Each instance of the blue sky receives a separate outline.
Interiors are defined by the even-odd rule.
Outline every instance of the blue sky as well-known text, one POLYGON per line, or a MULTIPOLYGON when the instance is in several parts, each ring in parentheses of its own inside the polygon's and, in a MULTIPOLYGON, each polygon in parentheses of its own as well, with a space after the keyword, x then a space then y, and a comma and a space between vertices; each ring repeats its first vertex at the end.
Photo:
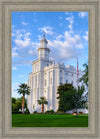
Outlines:
POLYGON ((57 61, 55 62, 65 63, 66 67, 68 65, 72 65, 76 67, 77 63, 76 60, 78 56, 78 58, 79 68, 83 70, 83 64, 87 62, 88 62, 88 12, 84 12, 80 11, 82 12, 12 12, 12 97, 21 97, 17 94, 16 89, 17 89, 19 84, 28 82, 28 76, 31 71, 32 73, 32 61, 33 61, 38 58, 37 48, 39 47, 40 41, 42 37, 44 32, 46 33, 46 37, 48 41, 48 45, 51 51, 50 53, 50 57, 51 59, 57 61))

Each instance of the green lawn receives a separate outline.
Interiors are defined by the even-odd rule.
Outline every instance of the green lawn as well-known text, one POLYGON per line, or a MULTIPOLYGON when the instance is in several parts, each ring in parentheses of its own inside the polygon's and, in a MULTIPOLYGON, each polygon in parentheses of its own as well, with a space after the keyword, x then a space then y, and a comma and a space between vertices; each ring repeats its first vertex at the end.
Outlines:
POLYGON ((46 115, 40 114, 42 115, 38 114, 40 115, 36 114, 24 114, 26 115, 18 114, 12 114, 12 127, 88 127, 88 115, 78 115, 78 117, 71 115, 46 115))

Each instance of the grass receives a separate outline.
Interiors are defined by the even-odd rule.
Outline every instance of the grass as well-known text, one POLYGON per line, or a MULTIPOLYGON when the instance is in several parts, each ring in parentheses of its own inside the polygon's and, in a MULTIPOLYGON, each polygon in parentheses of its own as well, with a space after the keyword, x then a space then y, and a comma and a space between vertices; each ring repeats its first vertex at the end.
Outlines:
POLYGON ((36 114, 24 114, 26 115, 20 114, 12 114, 12 127, 88 127, 88 115, 78 115, 78 117, 71 115, 52 115, 36 114))

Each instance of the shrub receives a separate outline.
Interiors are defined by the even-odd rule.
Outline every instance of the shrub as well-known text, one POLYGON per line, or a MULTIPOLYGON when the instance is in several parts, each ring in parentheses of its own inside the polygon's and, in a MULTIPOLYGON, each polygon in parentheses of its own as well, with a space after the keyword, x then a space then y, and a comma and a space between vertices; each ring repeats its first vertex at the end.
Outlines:
POLYGON ((28 109, 27 107, 25 113, 26 114, 30 114, 29 110, 28 109))
POLYGON ((81 111, 79 111, 79 114, 83 114, 83 112, 81 111))
POLYGON ((34 114, 37 114, 39 112, 35 111, 34 110, 34 114))
POLYGON ((54 110, 50 110, 49 113, 50 114, 54 114, 55 113, 54 110))
POLYGON ((22 114, 22 112, 18 111, 12 111, 12 114, 22 114))
POLYGON ((49 110, 44 113, 46 114, 55 114, 54 110, 49 110))
POLYGON ((47 111, 46 110, 45 114, 49 114, 51 112, 47 111))
POLYGON ((37 114, 44 114, 44 112, 40 112, 37 114))
POLYGON ((61 111, 60 111, 56 111, 56 114, 60 115, 63 114, 61 115, 66 114, 68 113, 61 111))

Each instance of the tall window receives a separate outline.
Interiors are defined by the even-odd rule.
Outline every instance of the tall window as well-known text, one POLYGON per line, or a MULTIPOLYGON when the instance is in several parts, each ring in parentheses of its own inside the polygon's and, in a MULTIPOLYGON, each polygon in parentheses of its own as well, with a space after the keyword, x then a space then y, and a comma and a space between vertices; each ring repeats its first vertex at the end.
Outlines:
POLYGON ((35 73, 37 70, 37 65, 35 65, 35 73))
POLYGON ((35 87, 37 87, 37 76, 35 76, 35 87))
POLYGON ((46 78, 45 81, 45 87, 47 83, 47 82, 46 78))
POLYGON ((62 83, 62 77, 60 77, 60 83, 62 83))
POLYGON ((71 83, 73 86, 73 81, 71 83))
POLYGON ((68 83, 68 80, 66 80, 66 83, 68 83))
POLYGON ((45 94, 44 94, 46 98, 46 89, 45 91, 45 94))

